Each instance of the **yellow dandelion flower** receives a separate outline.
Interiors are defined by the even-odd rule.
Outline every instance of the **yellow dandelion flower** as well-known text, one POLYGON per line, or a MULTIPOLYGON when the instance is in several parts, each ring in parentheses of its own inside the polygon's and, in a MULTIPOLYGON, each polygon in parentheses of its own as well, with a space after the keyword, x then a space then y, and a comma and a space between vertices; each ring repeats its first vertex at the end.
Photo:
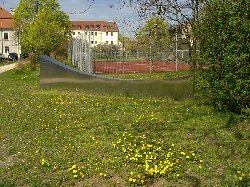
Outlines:
POLYGON ((73 174, 77 173, 77 170, 73 169, 75 170, 72 170, 73 174))
POLYGON ((243 178, 244 177, 239 177, 239 181, 240 179, 242 182, 243 178))
POLYGON ((75 178, 77 178, 79 176, 76 174, 72 176, 75 178))
POLYGON ((151 175, 153 175, 155 171, 155 170, 156 169, 152 168, 147 172, 151 175))
POLYGON ((41 163, 42 167, 43 166, 45 165, 45 160, 46 159, 42 158, 41 163))
POLYGON ((185 152, 179 152, 183 155, 186 155, 185 152))

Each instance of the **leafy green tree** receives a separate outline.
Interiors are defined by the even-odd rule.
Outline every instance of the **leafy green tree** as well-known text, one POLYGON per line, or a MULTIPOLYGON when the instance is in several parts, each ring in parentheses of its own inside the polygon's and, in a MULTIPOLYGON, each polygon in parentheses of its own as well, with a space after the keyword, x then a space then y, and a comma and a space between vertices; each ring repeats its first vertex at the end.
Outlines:
POLYGON ((98 61, 102 60, 101 61, 105 59, 107 62, 110 61, 116 60, 118 56, 119 52, 119 46, 110 44, 98 44, 98 45, 92 48, 94 52, 94 55, 96 59, 94 59, 98 61))
MULTIPOLYGON (((118 4, 127 4, 134 7, 140 18, 147 19, 153 15, 157 15, 159 17, 165 19, 163 20, 168 20, 176 25, 181 29, 181 33, 184 34, 186 39, 182 41, 185 42, 185 48, 188 48, 190 58, 188 62, 195 71, 197 63, 197 53, 199 48, 198 41, 194 35, 195 31, 195 25, 199 22, 199 18, 200 12, 209 0, 118 0, 118 4)), ((180 46, 180 39, 178 42, 178 50, 180 46)))
POLYGON ((163 50, 164 49, 169 48, 170 41, 169 30, 169 24, 165 22, 166 21, 158 17, 152 17, 150 20, 145 23, 144 27, 139 30, 137 36, 138 43, 143 46, 144 50, 148 52, 149 57, 153 59, 156 58, 157 58, 159 52, 163 50))
MULTIPOLYGON (((37 59, 38 55, 43 54, 48 54, 62 45, 68 40, 71 35, 70 24, 69 18, 67 14, 60 10, 60 6, 57 0, 23 0, 19 2, 19 5, 15 12, 14 17, 14 23, 16 30, 17 35, 20 37, 20 42, 21 46, 27 50, 32 58, 33 59, 37 59)), ((35 69, 36 65, 36 60, 32 63, 32 68, 35 69)))
POLYGON ((200 43, 200 62, 203 67, 200 74, 200 79, 202 83, 200 87, 211 100, 215 108, 219 110, 229 110, 238 113, 247 108, 250 108, 250 33, 250 0, 211 0, 207 5, 202 13, 200 23, 197 28, 197 33, 200 43))

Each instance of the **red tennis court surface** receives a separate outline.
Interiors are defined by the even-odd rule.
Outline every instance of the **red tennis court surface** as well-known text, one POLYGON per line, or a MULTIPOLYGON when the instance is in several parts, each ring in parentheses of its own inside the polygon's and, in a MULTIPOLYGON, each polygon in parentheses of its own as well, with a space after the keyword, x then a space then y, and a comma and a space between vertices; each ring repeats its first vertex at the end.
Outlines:
MULTIPOLYGON (((119 74, 138 73, 146 73, 150 72, 150 63, 148 62, 95 62, 94 65, 94 73, 99 74, 119 74)), ((151 66, 151 72, 164 72, 175 71, 176 69, 176 63, 174 62, 153 62, 151 66)), ((186 70, 190 70, 190 65, 186 63, 179 63, 178 65, 178 69, 179 71, 186 70)))

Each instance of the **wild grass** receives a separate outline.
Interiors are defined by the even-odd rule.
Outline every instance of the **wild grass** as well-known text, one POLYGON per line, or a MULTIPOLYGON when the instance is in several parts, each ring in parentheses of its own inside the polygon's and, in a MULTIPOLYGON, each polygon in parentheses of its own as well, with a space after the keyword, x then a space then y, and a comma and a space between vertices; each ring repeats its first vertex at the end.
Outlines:
POLYGON ((166 79, 180 77, 186 76, 190 75, 190 72, 186 71, 177 71, 179 72, 172 71, 174 72, 157 73, 139 73, 121 74, 101 74, 104 76, 116 78, 127 79, 136 79, 141 80, 158 79, 166 79))
POLYGON ((42 90, 39 86, 39 71, 32 71, 24 68, 10 71, 0 75, 0 186, 96 186, 231 186, 250 186, 250 145, 249 118, 228 113, 216 113, 204 101, 195 99, 191 100, 177 101, 170 99, 142 98, 88 94, 83 92, 67 92, 52 90, 42 90))

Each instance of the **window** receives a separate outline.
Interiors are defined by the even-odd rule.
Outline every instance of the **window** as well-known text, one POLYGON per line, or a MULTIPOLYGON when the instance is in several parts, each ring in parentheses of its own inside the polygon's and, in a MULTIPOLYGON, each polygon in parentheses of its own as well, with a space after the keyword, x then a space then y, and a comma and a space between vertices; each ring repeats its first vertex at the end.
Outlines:
POLYGON ((75 35, 75 32, 73 32, 73 35, 75 35))
POLYGON ((87 35, 87 32, 85 32, 85 35, 87 35))
POLYGON ((78 35, 80 35, 80 32, 78 32, 78 35))
POLYGON ((91 41, 91 44, 95 43, 93 42, 95 41, 91 41))
POLYGON ((113 32, 111 32, 111 36, 113 36, 113 32))
POLYGON ((106 32, 106 36, 108 36, 108 32, 106 32))
POLYGON ((9 38, 8 33, 4 33, 4 40, 8 40, 9 38))
POLYGON ((93 33, 95 32, 91 32, 91 35, 95 34, 93 33))
POLYGON ((95 32, 95 36, 97 36, 97 32, 95 32))
POLYGON ((97 44, 97 41, 95 41, 95 44, 97 44))
POLYGON ((106 41, 106 44, 108 44, 108 41, 106 41))
POLYGON ((111 41, 111 45, 113 45, 113 41, 111 41))
POLYGON ((9 47, 7 45, 5 48, 5 53, 9 53, 9 47))

